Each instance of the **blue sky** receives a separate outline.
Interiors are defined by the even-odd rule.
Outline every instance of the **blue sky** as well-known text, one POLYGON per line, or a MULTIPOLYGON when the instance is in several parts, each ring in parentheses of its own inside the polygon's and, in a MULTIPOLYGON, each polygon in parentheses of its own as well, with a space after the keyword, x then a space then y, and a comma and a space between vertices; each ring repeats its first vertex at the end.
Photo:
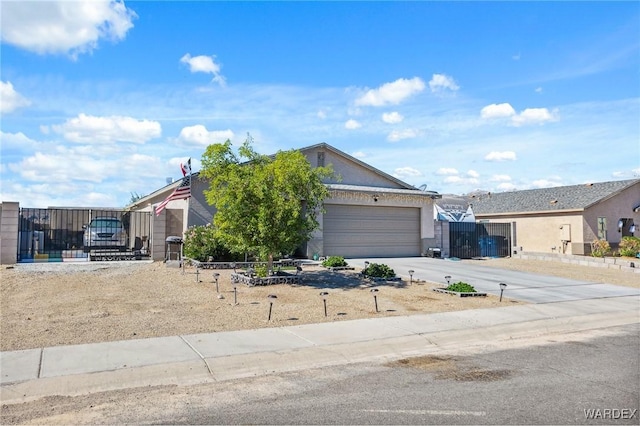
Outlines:
POLYGON ((258 151, 265 154, 325 142, 411 184, 442 193, 463 194, 478 190, 496 192, 640 177, 640 3, 634 2, 140 2, 2 1, 0 5, 1 201, 19 201, 22 207, 73 206, 125 206, 133 193, 145 195, 165 185, 166 177, 180 178, 180 163, 191 157, 196 172, 206 145, 230 139, 238 147, 250 132, 258 151))

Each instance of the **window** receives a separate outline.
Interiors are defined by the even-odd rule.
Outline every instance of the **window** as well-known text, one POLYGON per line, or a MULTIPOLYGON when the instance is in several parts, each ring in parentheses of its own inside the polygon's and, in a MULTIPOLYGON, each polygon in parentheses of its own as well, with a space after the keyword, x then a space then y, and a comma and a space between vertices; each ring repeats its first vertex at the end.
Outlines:
POLYGON ((323 152, 318 152, 317 155, 317 167, 324 167, 325 163, 325 153, 323 152))
POLYGON ((598 217, 597 221, 598 225, 598 239, 601 240, 607 240, 607 229, 606 218, 604 217, 598 217))

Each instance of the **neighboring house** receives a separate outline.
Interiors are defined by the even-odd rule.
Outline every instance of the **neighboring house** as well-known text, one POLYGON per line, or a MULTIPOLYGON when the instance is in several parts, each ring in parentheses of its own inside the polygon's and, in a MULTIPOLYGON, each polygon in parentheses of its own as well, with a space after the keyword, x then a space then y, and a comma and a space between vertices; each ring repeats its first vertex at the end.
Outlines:
MULTIPOLYGON (((308 258, 334 255, 348 257, 379 257, 420 256, 434 241, 434 200, 441 196, 436 192, 420 190, 353 157, 325 143, 300 149, 313 167, 332 165, 334 172, 340 178, 325 182, 329 190, 329 197, 323 202, 326 212, 318 217, 321 228, 314 232, 310 241, 297 254, 308 258)), ((189 226, 211 224, 216 208, 207 204, 203 192, 210 185, 195 172, 192 177, 192 197, 188 200, 171 201, 157 219, 166 221, 164 235, 182 235, 189 226)), ((174 182, 142 198, 127 208, 135 210, 153 211, 154 206, 163 201, 180 183, 174 182)), ((156 245, 159 239, 155 234, 156 245)))
POLYGON ((433 257, 458 258, 493 257, 506 257, 511 255, 511 223, 476 223, 476 218, 471 205, 466 197, 448 194, 435 201, 435 237, 434 245, 427 250, 426 255, 433 257))
POLYGON ((442 198, 438 199, 434 204, 436 219, 437 221, 454 222, 468 222, 475 223, 475 216, 472 207, 467 199, 463 196, 449 195, 443 195, 442 198))
POLYGON ((632 235, 636 228, 640 223, 640 179, 626 180, 498 193, 477 194, 468 198, 478 222, 511 222, 513 226, 513 241, 514 251, 584 255, 591 254, 591 244, 595 239, 607 240, 615 249, 624 236, 632 235))

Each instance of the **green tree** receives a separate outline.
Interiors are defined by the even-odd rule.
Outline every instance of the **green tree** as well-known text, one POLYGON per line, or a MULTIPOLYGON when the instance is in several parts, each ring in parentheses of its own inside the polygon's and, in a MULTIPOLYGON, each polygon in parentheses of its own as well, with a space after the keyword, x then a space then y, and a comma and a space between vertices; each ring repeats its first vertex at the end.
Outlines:
POLYGON ((328 191, 322 181, 333 175, 331 167, 313 168, 301 152, 296 150, 280 151, 273 157, 256 153, 252 146, 252 140, 249 135, 235 155, 229 140, 224 143, 209 145, 203 155, 200 174, 210 181, 210 188, 204 191, 208 203, 216 207, 217 211, 214 217, 214 223, 219 235, 230 249, 238 253, 255 253, 262 259, 268 261, 270 270, 275 255, 291 253, 305 241, 309 240, 311 234, 319 225, 316 219, 316 213, 321 210, 328 191))

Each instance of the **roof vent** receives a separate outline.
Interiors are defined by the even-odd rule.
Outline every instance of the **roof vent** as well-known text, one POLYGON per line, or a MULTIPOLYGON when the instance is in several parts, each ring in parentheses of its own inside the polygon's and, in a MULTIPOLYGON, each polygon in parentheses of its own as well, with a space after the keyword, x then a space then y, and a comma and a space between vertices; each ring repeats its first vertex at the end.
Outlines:
POLYGON ((590 187, 594 186, 593 185, 593 183, 586 183, 585 186, 590 187))
POLYGON ((557 204, 558 202, 558 200, 556 199, 554 199, 550 201, 550 204, 557 204))
POLYGON ((173 178, 171 177, 166 177, 166 179, 165 180, 167 185, 173 183, 173 178))

